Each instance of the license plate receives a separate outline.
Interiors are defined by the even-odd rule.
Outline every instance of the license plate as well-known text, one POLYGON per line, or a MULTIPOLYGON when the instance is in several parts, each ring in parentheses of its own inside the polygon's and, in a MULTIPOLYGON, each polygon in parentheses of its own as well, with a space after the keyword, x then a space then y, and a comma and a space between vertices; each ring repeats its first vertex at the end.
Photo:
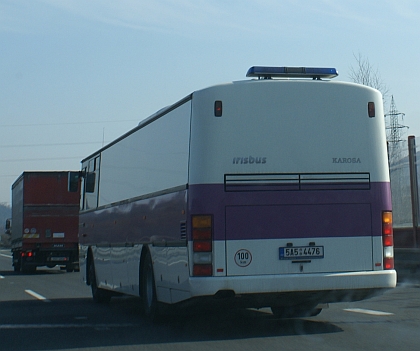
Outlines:
POLYGON ((50 257, 50 261, 66 261, 69 259, 66 257, 50 257))
POLYGON ((319 259, 324 258, 324 246, 300 246, 296 247, 279 247, 279 260, 290 259, 319 259))

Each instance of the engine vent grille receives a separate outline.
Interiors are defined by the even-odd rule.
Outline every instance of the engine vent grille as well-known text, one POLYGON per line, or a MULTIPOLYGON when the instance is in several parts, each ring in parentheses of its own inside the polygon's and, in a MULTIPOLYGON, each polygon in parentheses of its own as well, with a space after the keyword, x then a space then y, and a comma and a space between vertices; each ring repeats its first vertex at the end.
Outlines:
POLYGON ((370 173, 266 173, 262 174, 225 174, 224 179, 225 192, 246 191, 298 191, 321 190, 370 190, 370 173))

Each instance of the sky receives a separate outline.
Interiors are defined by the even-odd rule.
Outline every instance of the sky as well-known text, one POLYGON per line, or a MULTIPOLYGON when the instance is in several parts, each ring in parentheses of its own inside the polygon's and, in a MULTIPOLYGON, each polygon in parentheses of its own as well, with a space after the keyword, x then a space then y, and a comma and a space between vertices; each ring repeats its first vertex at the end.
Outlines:
POLYGON ((246 72, 250 66, 294 66, 335 67, 340 74, 335 80, 350 81, 351 68, 357 68, 356 57, 360 56, 366 59, 389 90, 384 110, 388 111, 392 95, 399 112, 405 114, 401 124, 410 127, 402 129, 404 137, 411 135, 420 136, 420 44, 420 0, 389 0, 377 1, 355 0, 153 0, 0 0, 0 203, 11 204, 11 185, 23 171, 46 170, 79 170, 82 159, 136 126, 138 122, 164 107, 172 104, 194 91, 216 84, 246 79, 246 72))

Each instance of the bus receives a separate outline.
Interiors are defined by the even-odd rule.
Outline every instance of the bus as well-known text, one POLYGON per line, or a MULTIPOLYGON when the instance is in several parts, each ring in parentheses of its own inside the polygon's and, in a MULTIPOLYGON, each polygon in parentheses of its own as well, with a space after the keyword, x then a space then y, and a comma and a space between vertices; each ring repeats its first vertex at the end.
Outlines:
POLYGON ((145 315, 153 320, 161 317, 167 306, 206 305, 219 302, 246 308, 270 308, 274 315, 281 317, 316 316, 328 303, 363 300, 397 286, 393 257, 392 211, 382 97, 379 91, 366 86, 333 80, 338 74, 335 68, 252 66, 247 73, 248 79, 213 86, 197 91, 141 121, 139 125, 81 161, 81 170, 71 175, 69 187, 76 191, 81 186, 79 226, 80 270, 84 282, 91 286, 93 300, 108 303, 112 296, 123 294, 139 296, 145 315))

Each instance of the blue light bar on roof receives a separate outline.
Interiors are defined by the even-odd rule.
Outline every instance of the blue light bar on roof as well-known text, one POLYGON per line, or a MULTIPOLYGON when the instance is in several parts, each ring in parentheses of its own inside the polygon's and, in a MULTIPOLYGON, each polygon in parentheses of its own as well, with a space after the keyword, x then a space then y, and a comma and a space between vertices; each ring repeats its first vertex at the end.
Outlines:
POLYGON ((253 66, 248 71, 246 77, 256 77, 265 79, 269 79, 273 77, 311 78, 315 79, 328 78, 333 78, 339 75, 335 68, 326 68, 304 67, 275 67, 253 66))

